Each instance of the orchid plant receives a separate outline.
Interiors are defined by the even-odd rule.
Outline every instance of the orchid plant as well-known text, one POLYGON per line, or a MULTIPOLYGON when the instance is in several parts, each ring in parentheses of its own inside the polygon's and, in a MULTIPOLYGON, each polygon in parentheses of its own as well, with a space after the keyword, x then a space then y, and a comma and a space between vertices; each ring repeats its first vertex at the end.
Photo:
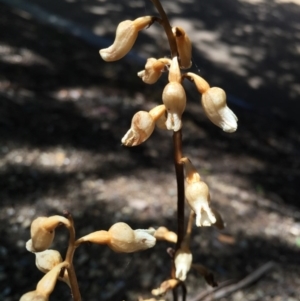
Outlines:
POLYGON ((171 54, 169 58, 147 58, 145 69, 136 74, 147 84, 155 84, 160 78, 163 72, 168 72, 168 82, 162 92, 162 104, 158 105, 149 111, 139 111, 133 116, 130 127, 121 140, 123 145, 134 148, 149 139, 156 126, 173 133, 174 162, 177 182, 177 229, 176 233, 164 227, 133 230, 128 224, 120 222, 115 224, 108 230, 99 230, 88 234, 78 239, 75 238, 74 222, 69 212, 64 216, 39 217, 31 223, 31 238, 26 245, 27 250, 35 254, 37 267, 46 274, 38 283, 35 290, 24 294, 19 301, 48 301, 58 279, 64 281, 71 289, 74 301, 80 301, 81 297, 73 264, 73 257, 76 249, 82 244, 88 242, 102 245, 106 245, 114 251, 127 253, 139 251, 153 247, 158 240, 164 240, 176 245, 169 253, 172 259, 170 278, 163 281, 159 287, 151 291, 154 296, 161 296, 172 290, 174 301, 178 300, 178 287, 182 287, 182 300, 186 300, 186 288, 185 283, 189 269, 194 268, 201 273, 208 283, 213 286, 217 285, 211 273, 202 265, 194 264, 190 244, 194 222, 197 227, 207 227, 214 226, 221 230, 225 227, 221 215, 211 205, 210 191, 208 185, 204 182, 189 158, 183 155, 182 148, 182 128, 184 124, 183 114, 187 104, 187 99, 183 81, 188 80, 194 83, 195 87, 201 96, 201 104, 206 115, 211 122, 226 132, 231 133, 237 130, 237 117, 227 105, 225 91, 218 87, 211 87, 207 81, 196 73, 182 71, 191 67, 192 63, 192 44, 185 30, 178 26, 172 27, 164 10, 159 0, 151 0, 159 13, 159 17, 153 16, 143 16, 136 19, 123 21, 118 25, 114 42, 110 47, 100 50, 100 57, 107 62, 113 62, 121 59, 129 52, 134 45, 140 31, 154 24, 158 24, 164 28, 169 44, 171 54), (69 231, 69 241, 68 248, 64 261, 58 251, 49 249, 55 236, 55 229, 61 225, 65 226, 69 231), (185 229, 185 198, 190 209, 189 218, 185 229))

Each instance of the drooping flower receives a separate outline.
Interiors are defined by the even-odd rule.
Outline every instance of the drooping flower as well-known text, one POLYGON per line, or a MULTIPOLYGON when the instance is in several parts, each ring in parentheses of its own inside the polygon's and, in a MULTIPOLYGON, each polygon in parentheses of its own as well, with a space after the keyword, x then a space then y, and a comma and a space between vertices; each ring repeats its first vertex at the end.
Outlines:
POLYGON ((94 232, 82 237, 76 241, 76 245, 78 245, 85 242, 89 242, 97 244, 105 244, 110 247, 113 251, 123 253, 128 253, 135 252, 143 250, 150 248, 154 246, 156 242, 156 238, 154 237, 155 229, 139 229, 133 230, 127 223, 119 222, 115 224, 107 231, 102 230, 94 232))
POLYGON ((158 60, 154 58, 148 58, 145 67, 145 69, 139 72, 138 71, 138 75, 145 83, 150 84, 154 84, 161 77, 162 73, 166 67, 166 66, 170 65, 170 59, 164 58, 158 59, 158 60))
POLYGON ((165 87, 163 91, 162 99, 167 111, 167 115, 166 126, 168 130, 179 131, 182 126, 182 122, 181 118, 186 106, 186 94, 184 89, 181 83, 181 75, 177 57, 173 57, 169 72, 169 83, 165 87))
POLYGON ((53 241, 55 234, 55 228, 61 224, 63 224, 68 227, 70 226, 70 221, 62 216, 56 215, 49 217, 39 217, 34 220, 31 225, 31 252, 40 252, 45 250, 49 248, 53 241))
POLYGON ((226 99, 226 94, 224 90, 220 88, 216 87, 212 87, 205 92, 202 96, 201 102, 204 110, 208 118, 216 125, 226 132, 235 132, 237 128, 237 123, 238 119, 231 109, 227 106, 226 99))
POLYGON ((140 111, 135 114, 132 119, 131 126, 130 128, 124 136, 121 141, 123 145, 128 146, 136 146, 142 143, 149 138, 154 130, 155 126, 155 122, 164 114, 166 109, 164 105, 159 105, 154 108, 148 112, 144 111, 140 111))
POLYGON ((209 205, 210 203, 210 196, 209 189, 206 183, 202 181, 200 176, 188 158, 183 158, 182 161, 185 165, 186 177, 186 183, 187 183, 185 191, 185 195, 188 202, 191 208, 196 214, 196 224, 198 227, 203 226, 210 226, 216 222, 216 218, 211 209, 209 205))
POLYGON ((110 47, 100 50, 99 52, 103 60, 110 62, 118 60, 125 56, 131 49, 135 42, 137 38, 139 31, 145 28, 153 23, 153 17, 149 16, 143 16, 145 17, 140 17, 134 20, 126 20, 121 22, 118 26, 116 32, 116 36, 114 42, 110 47))

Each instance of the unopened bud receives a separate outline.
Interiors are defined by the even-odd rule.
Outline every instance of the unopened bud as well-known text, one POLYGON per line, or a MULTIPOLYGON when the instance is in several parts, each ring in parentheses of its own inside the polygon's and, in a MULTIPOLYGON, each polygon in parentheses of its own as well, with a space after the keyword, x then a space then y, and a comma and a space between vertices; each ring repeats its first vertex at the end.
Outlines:
POLYGON ((177 48, 180 60, 180 66, 183 68, 190 68, 192 64, 191 60, 192 52, 192 46, 189 37, 181 27, 173 27, 172 30, 174 36, 176 40, 177 48))
POLYGON ((109 62, 118 60, 125 56, 131 49, 135 42, 139 31, 152 24, 153 22, 153 17, 149 16, 146 16, 135 19, 134 21, 128 20, 121 22, 118 26, 116 32, 116 36, 114 42, 110 47, 100 50, 99 52, 103 60, 109 62))
POLYGON ((185 165, 186 175, 186 181, 187 183, 185 191, 185 195, 189 205, 196 215, 196 224, 198 227, 203 226, 210 226, 216 222, 216 219, 209 205, 210 201, 210 196, 209 189, 206 183, 201 180, 200 176, 192 164, 187 158, 183 158, 182 161, 185 165))
POLYGON ((226 102, 226 94, 224 90, 220 88, 216 87, 212 87, 205 92, 202 96, 201 102, 204 110, 208 118, 216 125, 221 128, 226 132, 232 132, 236 131, 237 127, 237 123, 238 119, 231 109, 229 109, 226 102))
POLYGON ((180 83, 182 82, 182 78, 177 56, 176 56, 172 58, 171 64, 169 70, 169 74, 168 78, 169 82, 175 82, 180 83))
POLYGON ((160 59, 158 60, 154 58, 148 58, 145 67, 145 69, 139 72, 138 71, 138 75, 145 83, 150 84, 154 84, 160 77, 166 66, 166 65, 170 65, 170 60, 168 59, 160 59))
POLYGON ((175 260, 174 260, 176 272, 175 275, 176 278, 182 281, 185 281, 187 274, 189 271, 191 267, 192 261, 192 255, 189 249, 187 248, 179 248, 175 254, 175 260))
POLYGON ((131 127, 124 136, 121 141, 125 146, 136 146, 142 143, 149 138, 153 131, 155 127, 155 122, 153 118, 148 112, 144 111, 139 111, 133 116, 131 124, 131 127))
POLYGON ((135 230, 131 229, 131 227, 125 223, 120 222, 113 225, 108 231, 110 235, 110 240, 108 245, 112 250, 116 252, 129 253, 144 250, 150 248, 154 246, 156 242, 154 235, 154 230, 139 229, 135 230))

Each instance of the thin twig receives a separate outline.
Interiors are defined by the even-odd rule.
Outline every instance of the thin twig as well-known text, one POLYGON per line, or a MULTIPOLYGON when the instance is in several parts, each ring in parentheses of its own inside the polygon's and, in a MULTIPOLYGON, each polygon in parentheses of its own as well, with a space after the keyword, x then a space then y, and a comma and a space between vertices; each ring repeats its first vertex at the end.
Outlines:
POLYGON ((188 300, 189 301, 203 301, 216 300, 224 297, 232 293, 233 292, 238 290, 249 285, 258 279, 264 274, 270 270, 270 269, 274 268, 275 264, 274 262, 268 262, 238 282, 233 284, 227 285, 224 287, 220 287, 202 293, 188 300))

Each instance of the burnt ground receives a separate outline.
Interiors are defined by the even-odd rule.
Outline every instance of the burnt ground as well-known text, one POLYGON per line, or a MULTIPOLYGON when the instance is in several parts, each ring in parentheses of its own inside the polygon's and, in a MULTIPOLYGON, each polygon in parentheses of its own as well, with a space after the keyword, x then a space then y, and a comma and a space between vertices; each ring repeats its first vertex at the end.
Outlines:
MULTIPOLYGON (((129 127, 132 115, 139 110, 148 110, 160 102, 160 95, 167 78, 163 77, 154 89, 141 83, 135 75, 142 66, 126 60, 109 64, 101 61, 97 49, 70 35, 37 22, 24 13, 0 4, 0 183, 1 195, 0 218, 0 299, 6 301, 18 300, 23 293, 33 289, 42 275, 35 267, 33 254, 27 252, 24 246, 29 237, 30 222, 36 217, 60 214, 66 209, 73 213, 78 237, 98 229, 107 229, 117 221, 127 222, 134 228, 164 225, 176 230, 176 189, 172 159, 172 141, 170 132, 156 130, 148 141, 136 148, 123 148, 120 140, 129 127)), ((214 228, 194 229, 192 243, 194 262, 204 264, 214 272, 217 281, 242 278, 269 261, 276 263, 274 268, 253 284, 243 288, 222 299, 228 301, 248 300, 297 301, 300 295, 300 207, 299 199, 300 167, 299 98, 299 34, 291 29, 300 10, 298 5, 283 4, 275 11, 280 22, 272 27, 272 22, 268 23, 268 31, 263 32, 257 25, 251 41, 235 35, 227 40, 230 45, 246 43, 258 45, 263 37, 267 37, 268 58, 259 67, 254 67, 252 57, 248 57, 249 76, 239 75, 205 59, 196 62, 204 73, 211 73, 209 80, 242 99, 247 103, 230 102, 230 106, 239 117, 239 130, 233 134, 226 134, 209 122, 203 112, 193 88, 187 84, 188 104, 184 116, 183 151, 192 161, 210 187, 213 206, 221 212, 228 227, 220 233, 214 228), (259 74, 264 80, 262 86, 257 86, 259 74), (275 33, 278 27, 287 34, 275 33)), ((170 261, 166 252, 168 244, 159 242, 153 249, 129 255, 116 254, 104 246, 85 245, 76 250, 74 262, 82 294, 84 300, 137 300, 139 296, 150 298, 150 290, 169 277, 170 261)), ((190 297, 208 288, 202 278, 191 270, 186 281, 190 297)), ((50 300, 71 300, 69 289, 59 282, 50 300)), ((54 246, 63 253, 66 249, 67 233, 58 228, 54 246)), ((229 5, 219 7, 228 13, 236 1, 229 1, 229 5)), ((248 5, 248 15, 255 17, 255 11, 248 5)), ((216 26, 203 18, 207 28, 216 26)), ((241 27, 242 19, 233 26, 241 27)))

